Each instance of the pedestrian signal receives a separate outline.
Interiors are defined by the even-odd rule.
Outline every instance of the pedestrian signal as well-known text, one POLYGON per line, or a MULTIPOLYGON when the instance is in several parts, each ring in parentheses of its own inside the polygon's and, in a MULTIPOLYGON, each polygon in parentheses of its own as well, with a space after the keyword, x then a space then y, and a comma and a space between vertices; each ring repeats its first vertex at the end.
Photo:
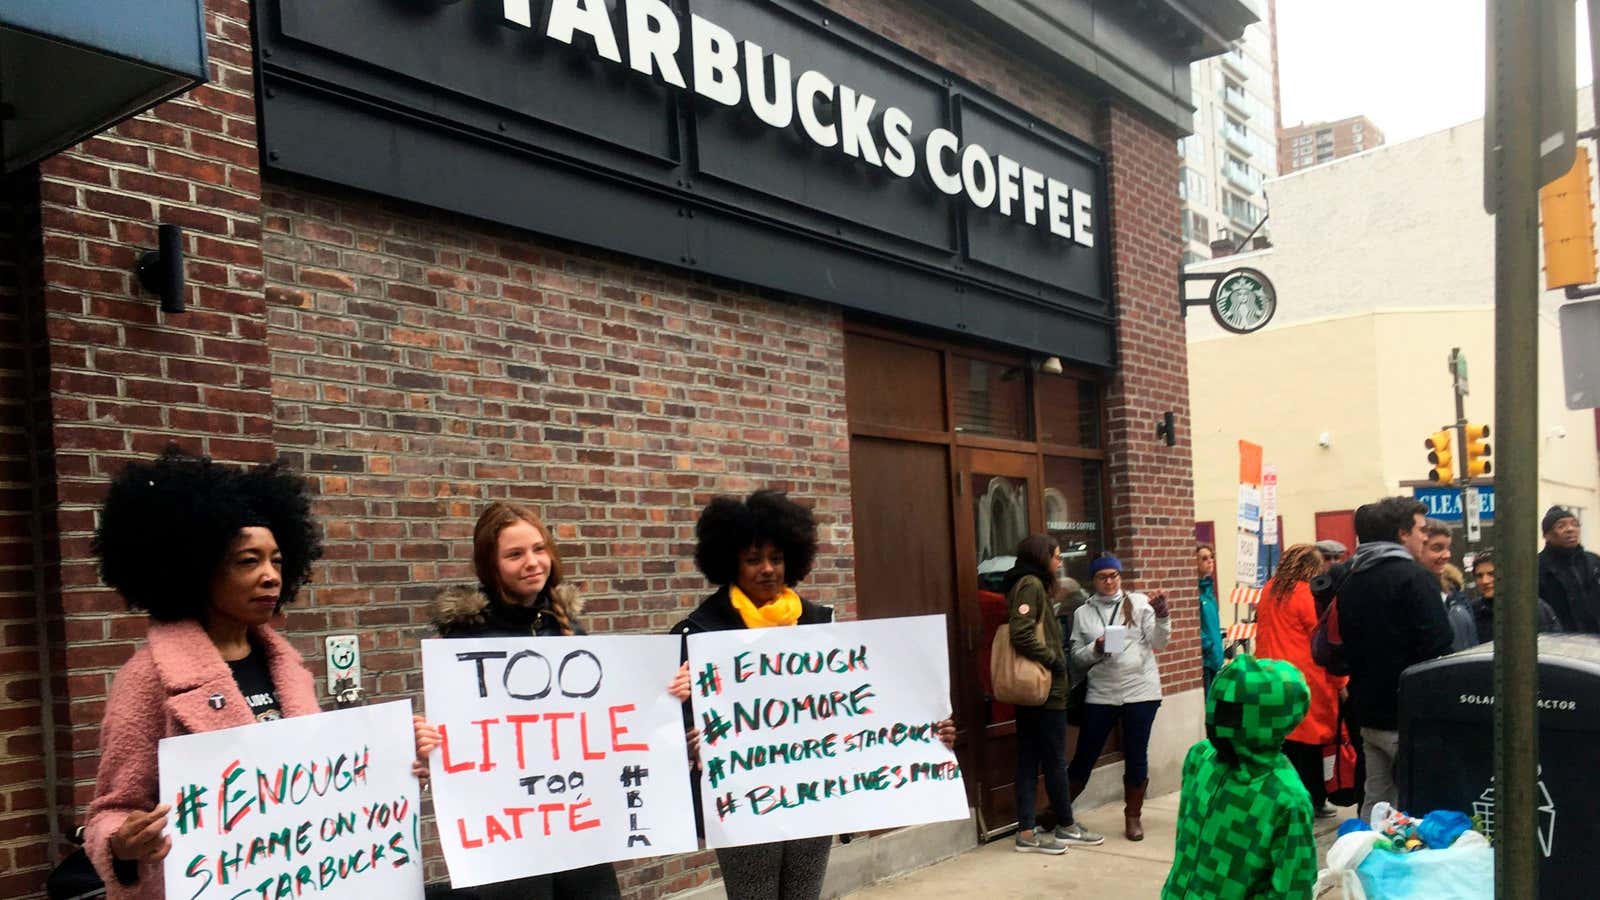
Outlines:
POLYGON ((1465 455, 1468 477, 1486 476, 1492 472, 1492 463, 1488 458, 1492 452, 1491 446, 1486 440, 1490 433, 1489 425, 1468 423, 1465 427, 1464 444, 1462 451, 1465 455))
POLYGON ((1453 457, 1451 450, 1451 429, 1443 429, 1433 433, 1425 441, 1425 447, 1429 450, 1428 461, 1433 466, 1428 475, 1430 482, 1448 483, 1454 480, 1453 457))

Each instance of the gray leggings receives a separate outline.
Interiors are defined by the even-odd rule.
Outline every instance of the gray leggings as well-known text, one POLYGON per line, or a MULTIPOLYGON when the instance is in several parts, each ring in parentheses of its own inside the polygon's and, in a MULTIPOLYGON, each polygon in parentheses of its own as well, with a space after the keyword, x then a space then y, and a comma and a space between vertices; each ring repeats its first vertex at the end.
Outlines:
POLYGON ((728 900, 820 900, 832 840, 831 836, 716 849, 728 900))

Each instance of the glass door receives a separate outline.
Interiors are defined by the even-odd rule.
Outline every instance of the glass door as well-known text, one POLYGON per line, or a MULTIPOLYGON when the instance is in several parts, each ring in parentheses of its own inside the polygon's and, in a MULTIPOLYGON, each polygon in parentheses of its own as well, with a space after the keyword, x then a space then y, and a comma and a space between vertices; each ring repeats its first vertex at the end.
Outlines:
POLYGON ((1043 517, 1038 501, 1038 456, 1027 454, 962 448, 958 456, 958 546, 961 550, 960 603, 963 631, 971 637, 966 664, 973 669, 964 680, 982 690, 981 702, 967 706, 980 712, 981 727, 972 727, 980 823, 987 835, 1003 831, 1016 822, 1013 783, 1016 757, 1014 708, 993 698, 990 674, 991 647, 997 633, 1008 628, 1008 609, 1002 581, 1015 562, 1015 551, 1022 538, 1040 529, 1043 517))

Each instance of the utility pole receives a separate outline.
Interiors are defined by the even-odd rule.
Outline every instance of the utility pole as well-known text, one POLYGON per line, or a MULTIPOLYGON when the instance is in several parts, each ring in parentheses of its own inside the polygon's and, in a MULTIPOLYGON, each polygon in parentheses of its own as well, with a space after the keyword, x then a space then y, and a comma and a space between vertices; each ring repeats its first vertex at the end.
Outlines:
MULTIPOLYGON (((1551 59, 1573 59, 1574 3, 1569 0, 1488 0, 1488 99, 1485 166, 1487 210, 1495 214, 1496 423, 1505 464, 1497 480, 1497 523, 1504 536, 1497 574, 1502 585, 1495 622, 1495 896, 1514 900, 1538 898, 1538 868, 1536 798, 1538 748, 1535 526, 1537 522, 1538 453, 1537 378, 1539 242, 1538 189, 1556 169, 1570 168, 1575 125, 1563 125, 1576 107, 1561 112, 1560 64, 1551 73, 1551 59)), ((1571 87, 1576 75, 1568 68, 1564 83, 1571 87)))

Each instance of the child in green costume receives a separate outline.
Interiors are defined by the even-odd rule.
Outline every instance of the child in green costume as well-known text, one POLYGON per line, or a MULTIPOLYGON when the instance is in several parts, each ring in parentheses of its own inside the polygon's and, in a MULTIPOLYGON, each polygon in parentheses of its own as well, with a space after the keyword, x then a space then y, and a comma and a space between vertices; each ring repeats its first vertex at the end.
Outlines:
POLYGON ((1207 701, 1207 739, 1190 748, 1184 763, 1174 862, 1162 893, 1163 900, 1243 900, 1259 898, 1310 898, 1316 875, 1316 851, 1310 800, 1290 761, 1282 753, 1283 740, 1306 715, 1310 693, 1303 675, 1290 663, 1243 655, 1220 670, 1207 701))

